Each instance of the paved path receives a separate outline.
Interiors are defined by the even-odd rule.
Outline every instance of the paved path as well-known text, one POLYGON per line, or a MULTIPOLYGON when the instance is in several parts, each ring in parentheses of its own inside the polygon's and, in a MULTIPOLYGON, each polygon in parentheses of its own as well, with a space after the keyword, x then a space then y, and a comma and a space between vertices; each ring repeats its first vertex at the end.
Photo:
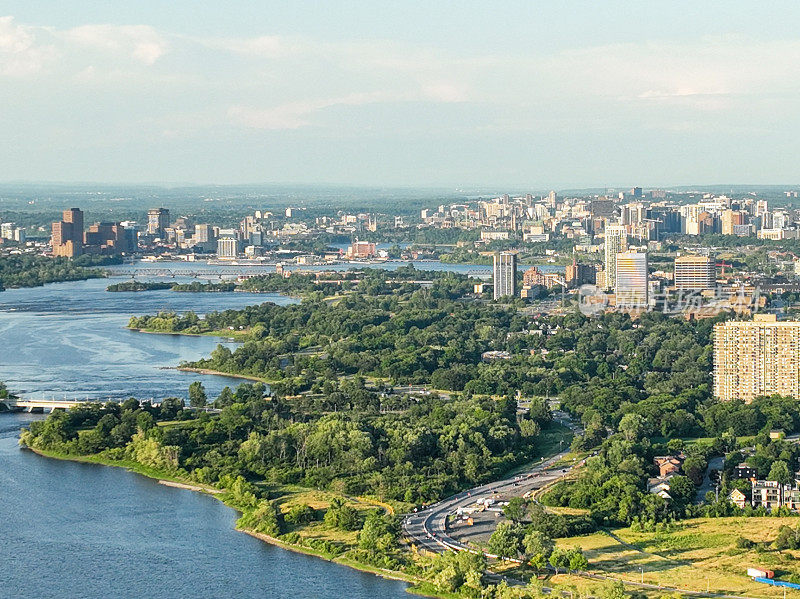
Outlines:
POLYGON ((707 467, 702 485, 699 488, 695 499, 695 503, 698 504, 702 503, 705 499, 706 493, 715 490, 715 484, 711 479, 710 475, 712 470, 722 471, 724 463, 724 457, 720 456, 717 456, 710 459, 707 467))

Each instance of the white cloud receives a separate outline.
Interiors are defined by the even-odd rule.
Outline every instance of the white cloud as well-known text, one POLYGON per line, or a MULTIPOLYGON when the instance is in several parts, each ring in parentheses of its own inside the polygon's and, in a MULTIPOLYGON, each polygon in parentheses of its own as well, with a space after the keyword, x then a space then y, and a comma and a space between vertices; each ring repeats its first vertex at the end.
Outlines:
POLYGON ((468 100, 469 96, 464 86, 450 82, 444 81, 422 84, 422 93, 425 99, 436 102, 447 103, 451 103, 464 102, 468 100))
POLYGON ((255 108, 251 106, 237 105, 232 106, 228 109, 227 116, 231 123, 248 128, 270 130, 285 130, 298 129, 312 124, 312 116, 319 111, 336 106, 356 106, 375 103, 381 101, 383 94, 376 92, 353 94, 342 97, 288 103, 269 108, 255 108))
POLYGON ((197 40, 200 44, 214 50, 218 50, 255 58, 279 58, 303 51, 303 45, 299 41, 280 36, 261 36, 253 38, 206 38, 197 40))
POLYGON ((63 32, 63 38, 70 44, 114 54, 118 53, 130 57, 136 61, 148 66, 153 64, 168 51, 168 44, 165 38, 152 27, 143 25, 131 26, 122 26, 102 24, 98 25, 84 25, 63 32))
POLYGON ((55 51, 51 45, 37 45, 34 28, 16 24, 11 16, 0 17, 0 75, 12 77, 22 77, 38 73, 55 51))

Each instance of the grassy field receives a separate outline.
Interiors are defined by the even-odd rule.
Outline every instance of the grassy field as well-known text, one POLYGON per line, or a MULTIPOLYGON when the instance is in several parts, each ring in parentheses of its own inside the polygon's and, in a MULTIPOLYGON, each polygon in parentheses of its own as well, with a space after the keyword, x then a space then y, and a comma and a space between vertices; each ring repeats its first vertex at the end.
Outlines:
MULTIPOLYGON (((773 570, 777 577, 786 579, 791 574, 800 574, 800 551, 777 551, 769 547, 760 551, 736 548, 736 539, 741 536, 756 542, 770 542, 777 536, 778 528, 785 524, 795 527, 800 523, 800 518, 755 518, 733 517, 691 519, 677 523, 670 532, 635 532, 625 528, 578 537, 557 540, 558 544, 566 547, 580 546, 589 560, 591 571, 613 575, 623 580, 648 583, 691 590, 714 592, 755 597, 782 597, 784 590, 752 581, 746 574, 747 567, 760 567, 773 570)), ((787 594, 800 596, 800 592, 789 589, 787 594)))

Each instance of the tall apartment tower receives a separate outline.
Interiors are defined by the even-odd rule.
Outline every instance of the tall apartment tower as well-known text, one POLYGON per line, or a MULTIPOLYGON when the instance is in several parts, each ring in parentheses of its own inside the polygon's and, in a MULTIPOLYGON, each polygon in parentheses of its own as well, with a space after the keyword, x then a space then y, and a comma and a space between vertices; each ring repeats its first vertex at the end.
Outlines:
POLYGON ((71 208, 64 211, 62 216, 62 220, 67 223, 72 223, 73 235, 72 240, 79 243, 83 243, 84 219, 83 211, 77 208, 71 208))
POLYGON ((73 257, 80 255, 83 249, 84 223, 83 212, 77 208, 72 208, 65 210, 62 214, 62 220, 57 222, 52 223, 52 230, 51 245, 54 256, 73 257))
POLYGON ((674 284, 677 290, 700 290, 713 289, 716 284, 716 266, 714 261, 711 257, 703 256, 688 255, 675 258, 674 275, 674 284))
POLYGON ((731 321, 715 324, 713 337, 714 355, 714 368, 713 373, 714 395, 721 400, 741 400, 748 402, 759 396, 778 394, 800 399, 800 321, 784 321, 778 322, 774 314, 756 314, 752 321, 731 321))
POLYGON ((615 290, 616 306, 646 308, 649 300, 648 269, 647 253, 630 251, 616 254, 615 290))
POLYGON ((164 208, 148 209, 148 217, 147 234, 156 237, 164 237, 165 233, 165 229, 169 227, 169 210, 164 208))
POLYGON ((514 252, 500 252, 494 254, 493 260, 494 300, 506 296, 516 296, 516 283, 517 257, 514 252))
POLYGON ((209 224, 197 224, 195 228, 194 238, 197 243, 207 243, 214 240, 213 227, 209 224))
POLYGON ((623 225, 607 225, 605 229, 605 239, 604 270, 606 274, 605 289, 614 289, 616 285, 616 262, 618 254, 624 252, 627 248, 627 228, 623 225))

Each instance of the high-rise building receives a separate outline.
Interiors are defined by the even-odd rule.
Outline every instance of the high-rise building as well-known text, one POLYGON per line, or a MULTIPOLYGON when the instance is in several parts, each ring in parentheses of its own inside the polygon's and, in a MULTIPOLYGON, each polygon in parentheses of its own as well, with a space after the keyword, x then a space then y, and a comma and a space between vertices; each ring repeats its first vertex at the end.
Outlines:
POLYGON ((494 299, 498 299, 502 297, 516 295, 516 283, 517 257, 516 253, 504 251, 494 254, 493 261, 494 299))
POLYGON ((83 243, 84 219, 83 211, 77 208, 71 208, 64 211, 62 216, 62 220, 73 225, 73 236, 72 240, 79 243, 83 243))
POLYGON ((617 307, 647 308, 649 296, 647 253, 630 251, 616 254, 615 290, 616 302, 617 307))
POLYGON ((637 202, 626 204, 621 207, 621 214, 622 224, 628 225, 641 223, 646 217, 646 209, 643 203, 637 202))
POLYGON ((614 215, 615 207, 615 202, 609 199, 605 196, 601 196, 598 198, 591 201, 590 210, 592 217, 599 217, 610 218, 614 215))
POLYGON ((90 225, 84 236, 85 238, 84 252, 95 254, 108 254, 110 255, 129 252, 135 249, 135 245, 130 244, 131 237, 125 228, 118 222, 101 222, 90 225))
POLYGON ((220 259, 235 259, 239 253, 239 240, 234 237, 222 237, 217 240, 217 257, 220 259))
POLYGON ((348 258, 367 258, 374 257, 377 253, 376 244, 368 241, 354 241, 348 248, 346 254, 348 258))
POLYGON ((604 271, 606 272, 606 289, 614 289, 616 282, 616 263, 617 255, 627 249, 627 228, 623 225, 607 225, 605 229, 604 271))
POLYGON ((148 219, 147 234, 156 237, 163 238, 165 234, 165 229, 169 228, 169 210, 164 208, 148 209, 148 219))
POLYGON ((722 400, 743 400, 750 403, 755 397, 777 394, 800 399, 800 321, 777 321, 776 315, 756 314, 752 321, 729 321, 715 325, 713 338, 714 352, 714 395, 722 400))
POLYGON ((593 265, 585 264, 579 264, 574 259, 572 264, 566 266, 565 273, 565 281, 570 288, 577 287, 584 284, 593 284, 596 280, 596 269, 593 265))
POLYGON ((64 211, 62 215, 62 220, 52 224, 52 235, 51 240, 52 252, 54 256, 74 257, 82 254, 83 244, 83 212, 77 208, 71 208, 64 211))
POLYGON ((674 265, 674 284, 677 289, 690 290, 698 290, 713 289, 716 284, 716 268, 714 260, 708 256, 704 256, 687 255, 676 257, 674 265))
POLYGON ((721 233, 724 235, 733 235, 736 226, 746 224, 746 215, 743 211, 735 210, 726 210, 721 213, 720 219, 721 223, 721 233))
POLYGON ((194 239, 196 243, 206 243, 214 241, 214 234, 212 225, 208 224, 199 224, 195 226, 194 239))

